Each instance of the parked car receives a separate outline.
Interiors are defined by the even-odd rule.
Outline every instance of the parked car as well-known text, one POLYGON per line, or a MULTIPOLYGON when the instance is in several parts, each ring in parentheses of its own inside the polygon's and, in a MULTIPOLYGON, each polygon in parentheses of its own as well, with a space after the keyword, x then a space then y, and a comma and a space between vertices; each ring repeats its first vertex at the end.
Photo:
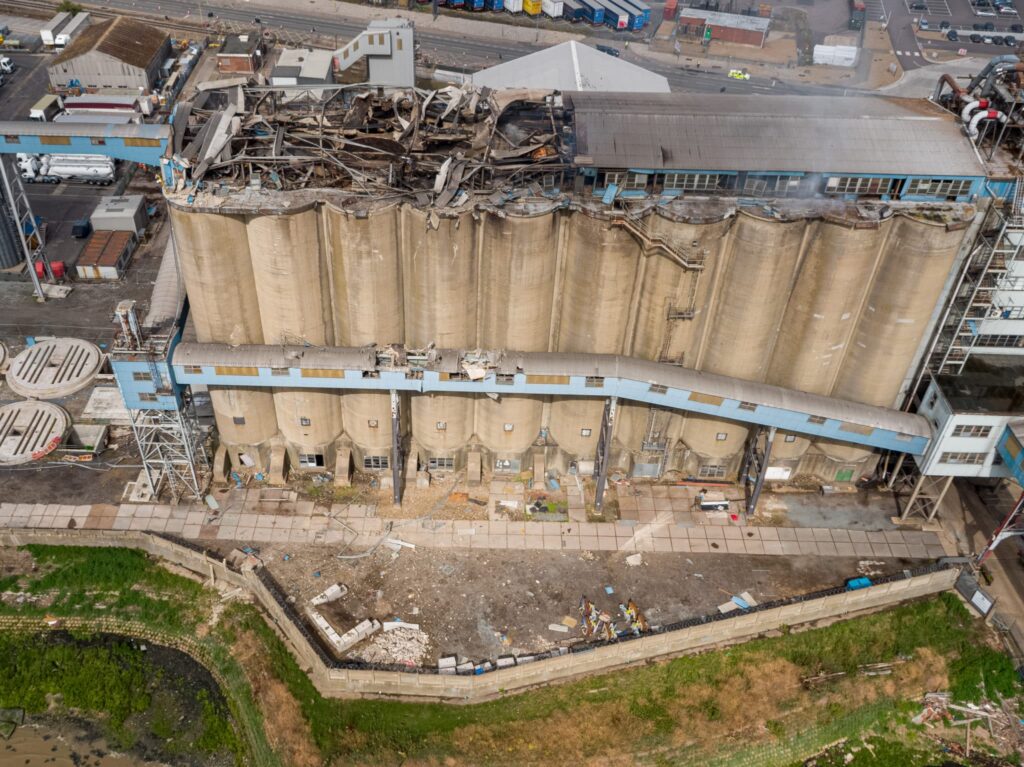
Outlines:
POLYGON ((1015 37, 1010 35, 1006 35, 1004 39, 1004 44, 1011 47, 1016 47, 1018 43, 1015 37))
POLYGON ((909 6, 910 10, 915 11, 926 11, 927 7, 926 3, 922 2, 911 2, 909 6))
POLYGON ((956 30, 949 30, 946 36, 948 41, 954 42, 958 42, 959 40, 958 34, 956 30))
POLYGON ((1024 25, 1018 24, 1012 24, 1010 27, 1010 31, 1017 34, 1024 34, 1024 25))
POLYGON ((610 46, 598 44, 594 47, 598 50, 614 57, 620 57, 619 51, 615 48, 610 46))
POLYGON ((984 30, 984 25, 980 23, 974 23, 971 28, 975 31, 980 31, 984 30))
POLYGON ((750 80, 750 74, 742 70, 736 69, 731 69, 728 74, 728 77, 732 79, 743 80, 750 80))
POLYGON ((939 29, 943 31, 949 30, 951 26, 949 21, 941 21, 939 25, 939 29))
POLYGON ((922 30, 928 30, 929 28, 929 22, 925 19, 921 19, 919 22, 919 29, 922 30))
POLYGON ((993 39, 991 36, 985 35, 982 40, 983 44, 989 45, 993 44, 993 39))
POLYGON ((970 35, 969 39, 971 43, 979 44, 983 41, 981 35, 975 33, 970 35))
POLYGON ((990 32, 995 30, 995 25, 991 22, 987 22, 983 24, 983 29, 986 31, 990 31, 990 32))

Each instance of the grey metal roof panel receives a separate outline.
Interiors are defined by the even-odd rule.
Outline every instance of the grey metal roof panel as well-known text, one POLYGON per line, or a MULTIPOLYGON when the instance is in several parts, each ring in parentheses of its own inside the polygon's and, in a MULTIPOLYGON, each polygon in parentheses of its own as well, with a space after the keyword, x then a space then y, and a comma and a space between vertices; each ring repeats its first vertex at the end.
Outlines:
POLYGON ((557 90, 619 91, 626 90, 637 92, 669 93, 670 89, 666 78, 629 62, 616 58, 575 41, 570 41, 482 70, 472 76, 472 84, 496 89, 519 88, 535 88, 557 90))
POLYGON ((164 124, 131 124, 125 125, 107 124, 101 132, 91 123, 63 122, 59 123, 30 121, 1 121, 0 126, 0 134, 23 136, 68 136, 91 137, 102 135, 109 137, 157 139, 168 139, 171 134, 171 126, 164 124))
POLYGON ((593 158, 593 164, 602 167, 735 171, 784 171, 946 176, 985 176, 984 169, 953 115, 923 99, 900 99, 868 96, 852 97, 729 95, 594 93, 564 93, 567 104, 575 110, 577 153, 593 158))

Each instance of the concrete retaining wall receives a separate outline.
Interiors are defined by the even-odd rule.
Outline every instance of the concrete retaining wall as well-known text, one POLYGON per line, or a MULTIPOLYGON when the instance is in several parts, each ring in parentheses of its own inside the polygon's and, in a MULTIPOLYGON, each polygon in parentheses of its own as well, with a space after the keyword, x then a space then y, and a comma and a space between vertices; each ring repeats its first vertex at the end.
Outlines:
POLYGON ((0 545, 15 546, 28 544, 131 547, 142 550, 197 573, 248 589, 287 643, 298 662, 324 697, 385 697, 456 702, 477 702, 507 693, 636 664, 739 642, 782 627, 848 617, 952 589, 960 570, 955 568, 935 570, 853 591, 844 591, 777 607, 757 610, 687 627, 501 669, 474 676, 437 675, 432 669, 407 672, 357 668, 334 668, 327 664, 265 583, 253 572, 238 573, 202 552, 149 533, 132 531, 19 531, 0 531, 0 545))

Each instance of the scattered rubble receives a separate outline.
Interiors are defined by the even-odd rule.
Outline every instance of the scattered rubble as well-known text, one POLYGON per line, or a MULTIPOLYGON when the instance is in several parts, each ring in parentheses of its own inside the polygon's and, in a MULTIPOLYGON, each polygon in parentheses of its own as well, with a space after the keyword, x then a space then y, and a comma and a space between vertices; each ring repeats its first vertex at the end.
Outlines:
POLYGON ((311 605, 318 606, 332 602, 342 598, 348 593, 348 587, 339 583, 335 583, 319 594, 313 597, 310 601, 311 605))
POLYGON ((414 624, 403 624, 399 622, 387 622, 396 625, 380 634, 365 646, 350 653, 348 657, 376 664, 401 664, 411 666, 418 666, 422 665, 429 646, 429 636, 414 624))

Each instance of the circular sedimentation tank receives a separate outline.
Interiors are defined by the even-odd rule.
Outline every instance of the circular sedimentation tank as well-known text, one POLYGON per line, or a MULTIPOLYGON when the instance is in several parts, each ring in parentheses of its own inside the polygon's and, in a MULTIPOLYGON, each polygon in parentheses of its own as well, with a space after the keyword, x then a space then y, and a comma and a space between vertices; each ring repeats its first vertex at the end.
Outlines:
POLYGON ((64 409, 53 403, 35 400, 26 400, 0 406, 0 466, 14 466, 41 459, 58 447, 71 425, 71 418, 64 409))
POLYGON ((56 338, 43 340, 23 350, 12 359, 6 378, 8 386, 18 395, 34 399, 60 399, 88 387, 95 379, 103 363, 103 356, 98 346, 85 340, 72 338, 56 338))

